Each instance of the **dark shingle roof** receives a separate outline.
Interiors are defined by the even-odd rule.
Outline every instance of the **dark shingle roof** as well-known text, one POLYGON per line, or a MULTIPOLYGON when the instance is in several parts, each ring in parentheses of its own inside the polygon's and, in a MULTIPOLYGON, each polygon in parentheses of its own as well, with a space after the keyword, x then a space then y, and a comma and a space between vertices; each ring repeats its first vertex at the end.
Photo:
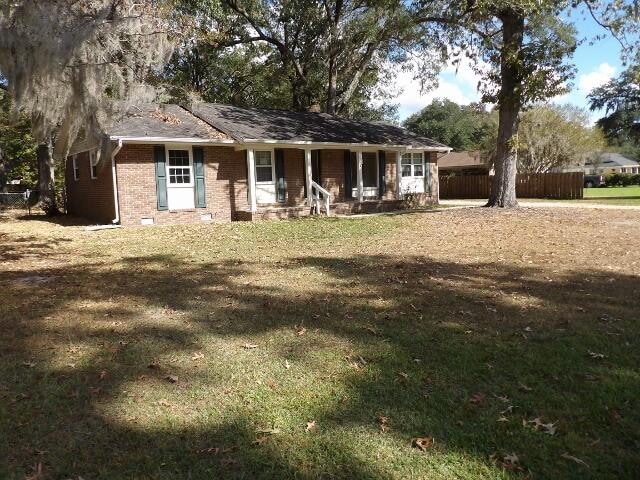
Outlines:
POLYGON ((214 128, 202 120, 194 116, 188 111, 177 105, 166 104, 160 105, 153 104, 131 107, 120 121, 116 123, 109 133, 116 137, 163 137, 186 138, 217 139, 231 139, 228 135, 214 128))
POLYGON ((124 118, 118 122, 109 132, 112 137, 136 137, 197 138, 217 140, 235 140, 239 142, 258 141, 275 141, 285 143, 305 143, 360 144, 409 146, 419 148, 435 148, 447 150, 446 146, 427 138, 416 135, 401 127, 387 123, 350 120, 322 113, 318 113, 236 107, 227 105, 202 103, 193 106, 189 110, 177 105, 147 105, 139 107, 132 107, 124 118))
POLYGON ((388 123, 359 121, 346 119, 322 113, 302 112, 238 107, 218 104, 207 104, 203 103, 190 108, 193 113, 209 123, 224 131, 241 142, 255 140, 273 140, 285 142, 308 142, 348 144, 353 143, 361 143, 395 145, 410 145, 416 147, 436 147, 447 149, 444 145, 427 138, 416 135, 403 128, 388 123))

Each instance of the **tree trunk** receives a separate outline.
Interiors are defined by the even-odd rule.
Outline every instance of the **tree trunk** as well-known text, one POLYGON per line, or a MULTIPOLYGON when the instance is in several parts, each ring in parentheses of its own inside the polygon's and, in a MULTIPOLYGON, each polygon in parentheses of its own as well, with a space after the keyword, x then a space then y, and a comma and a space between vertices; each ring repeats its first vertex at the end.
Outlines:
POLYGON ((327 94, 326 113, 332 115, 336 115, 337 93, 337 78, 338 74, 336 65, 335 56, 331 56, 329 63, 329 78, 327 94))
POLYGON ((47 216, 53 216, 59 214, 55 194, 55 173, 53 157, 53 148, 50 142, 38 145, 37 150, 38 176, 38 185, 40 202, 44 211, 47 216))
POLYGON ((519 64, 522 60, 522 52, 524 29, 524 17, 512 10, 502 12, 499 16, 503 25, 503 47, 501 53, 501 84, 498 101, 499 105, 499 121, 495 163, 495 169, 490 196, 487 206, 492 207, 517 207, 516 192, 517 152, 517 140, 519 117, 522 104, 522 81, 519 69, 519 64))

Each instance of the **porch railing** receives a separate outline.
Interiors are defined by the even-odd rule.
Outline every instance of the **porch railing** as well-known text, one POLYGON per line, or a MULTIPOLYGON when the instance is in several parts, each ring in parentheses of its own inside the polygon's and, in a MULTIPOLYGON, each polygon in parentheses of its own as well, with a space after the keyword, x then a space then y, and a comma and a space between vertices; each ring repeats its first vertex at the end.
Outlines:
POLYGON ((330 215, 330 195, 329 191, 325 189, 320 185, 314 181, 311 182, 312 207, 315 211, 315 213, 319 215, 321 211, 322 206, 324 206, 327 217, 330 215))

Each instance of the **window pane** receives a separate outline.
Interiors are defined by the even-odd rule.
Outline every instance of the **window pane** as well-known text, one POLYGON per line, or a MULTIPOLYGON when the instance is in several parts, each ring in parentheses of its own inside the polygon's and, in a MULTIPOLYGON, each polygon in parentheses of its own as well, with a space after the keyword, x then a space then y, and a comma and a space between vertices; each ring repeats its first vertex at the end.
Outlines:
POLYGON ((271 166, 271 152, 269 151, 256 151, 255 154, 255 159, 256 165, 269 166, 271 166))
POLYGON ((256 181, 259 182, 272 182, 273 180, 272 173, 272 169, 270 165, 268 166, 257 166, 256 169, 256 181))
POLYGON ((189 166, 189 152, 186 150, 169 150, 168 154, 169 154, 168 162, 169 166, 189 166))
POLYGON ((169 184, 190 184, 190 168, 180 168, 171 167, 169 170, 169 184))
POLYGON ((377 158, 375 153, 368 152, 363 154, 363 165, 362 169, 363 179, 363 187, 378 187, 378 171, 377 158))
POLYGON ((402 165, 410 164, 411 162, 411 154, 403 154, 401 160, 402 165))
POLYGON ((411 165, 403 165, 402 168, 402 175, 403 177, 407 177, 411 176, 411 165))
POLYGON ((422 154, 420 153, 414 153, 413 156, 413 163, 416 164, 422 164, 422 154))
POLYGON ((422 164, 417 164, 419 165, 414 165, 414 176, 423 176, 423 168, 422 164))

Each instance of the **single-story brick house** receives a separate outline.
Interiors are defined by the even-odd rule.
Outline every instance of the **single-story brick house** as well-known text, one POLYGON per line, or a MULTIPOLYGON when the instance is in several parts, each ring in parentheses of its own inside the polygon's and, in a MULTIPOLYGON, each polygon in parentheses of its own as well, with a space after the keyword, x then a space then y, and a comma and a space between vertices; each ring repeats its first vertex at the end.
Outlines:
POLYGON ((151 105, 132 109, 108 134, 111 143, 110 158, 102 158, 97 148, 78 141, 66 161, 67 208, 70 213, 99 222, 125 225, 182 223, 276 218, 307 215, 313 212, 361 212, 397 209, 407 193, 422 203, 438 203, 438 154, 450 151, 449 147, 416 135, 400 127, 385 123, 354 121, 319 113, 244 108, 215 104, 200 104, 189 108, 176 105, 151 105))

